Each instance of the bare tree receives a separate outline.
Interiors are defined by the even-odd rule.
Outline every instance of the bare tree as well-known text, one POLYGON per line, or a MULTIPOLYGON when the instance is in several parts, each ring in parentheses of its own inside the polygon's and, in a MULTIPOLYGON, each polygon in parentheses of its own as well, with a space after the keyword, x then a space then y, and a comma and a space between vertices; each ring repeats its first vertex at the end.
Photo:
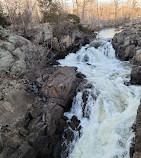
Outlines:
POLYGON ((114 0, 114 8, 115 20, 115 27, 117 24, 117 18, 119 6, 119 0, 114 0))

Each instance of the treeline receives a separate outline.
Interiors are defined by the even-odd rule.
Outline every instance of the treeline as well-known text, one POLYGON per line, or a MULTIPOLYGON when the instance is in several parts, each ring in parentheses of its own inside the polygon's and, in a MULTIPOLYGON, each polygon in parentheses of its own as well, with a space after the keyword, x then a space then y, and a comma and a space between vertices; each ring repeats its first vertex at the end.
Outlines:
POLYGON ((98 0, 73 0, 68 2, 72 2, 68 4, 66 0, 19 0, 3 0, 0 4, 0 25, 4 26, 8 24, 11 24, 11 28, 15 30, 21 29, 25 31, 30 28, 32 28, 36 27, 41 24, 46 22, 55 23, 59 23, 62 21, 73 19, 75 22, 85 24, 89 26, 94 29, 97 29, 101 27, 104 27, 123 24, 135 19, 141 19, 141 7, 139 1, 141 0, 113 0, 109 3, 105 2, 105 3, 98 0))
POLYGON ((73 5, 73 13, 80 17, 83 24, 88 24, 93 27, 97 28, 98 27, 114 25, 119 25, 124 24, 132 20, 139 19, 141 19, 141 4, 140 0, 111 0, 111 2, 107 3, 107 1, 105 0, 105 2, 101 2, 98 0, 76 0, 73 5))
MULTIPOLYGON (((39 23, 39 25, 43 23, 49 22, 50 23, 58 23, 62 21, 67 20, 73 19, 74 24, 75 23, 80 23, 80 18, 75 15, 70 14, 71 11, 70 10, 66 11, 65 10, 63 6, 59 1, 47 0, 11 0, 3 0, 3 4, 1 1, 0 4, 0 18, 10 23, 15 30, 21 28, 24 30, 25 30, 28 28, 36 27, 39 23)), ((2 25, 1 21, 3 20, 0 20, 0 25, 2 25)))

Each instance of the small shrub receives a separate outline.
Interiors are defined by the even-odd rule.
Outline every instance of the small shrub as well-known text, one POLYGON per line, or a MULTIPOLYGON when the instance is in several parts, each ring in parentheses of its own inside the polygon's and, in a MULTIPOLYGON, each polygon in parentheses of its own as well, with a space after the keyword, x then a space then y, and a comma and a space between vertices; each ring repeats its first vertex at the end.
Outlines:
POLYGON ((77 25, 79 30, 85 33, 89 34, 93 33, 93 29, 92 31, 91 29, 87 27, 82 25, 83 24, 79 24, 77 25))
POLYGON ((72 20, 73 23, 78 24, 80 23, 80 18, 74 14, 68 14, 67 17, 67 19, 72 20))
POLYGON ((61 19, 63 15, 62 8, 60 4, 61 3, 52 3, 49 8, 49 9, 43 12, 43 16, 42 21, 43 23, 47 22, 56 23, 54 22, 59 22, 61 19))

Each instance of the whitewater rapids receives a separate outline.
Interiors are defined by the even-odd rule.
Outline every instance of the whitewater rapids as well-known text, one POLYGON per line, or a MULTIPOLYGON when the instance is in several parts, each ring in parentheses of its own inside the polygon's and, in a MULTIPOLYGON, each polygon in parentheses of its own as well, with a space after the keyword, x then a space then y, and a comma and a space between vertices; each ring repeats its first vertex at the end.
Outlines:
POLYGON ((129 62, 122 62, 115 58, 115 51, 112 46, 110 39, 114 36, 115 32, 116 31, 113 29, 101 31, 98 35, 97 39, 90 44, 83 47, 76 53, 72 53, 68 55, 65 59, 59 61, 62 66, 73 66, 79 69, 76 71, 83 73, 86 77, 87 82, 91 84, 92 88, 87 90, 88 92, 88 98, 85 110, 85 114, 90 116, 86 118, 83 113, 83 106, 84 104, 82 99, 83 91, 78 93, 74 99, 72 107, 70 111, 64 114, 71 119, 72 115, 76 115, 81 122, 82 129, 81 130, 82 134, 80 138, 76 137, 70 145, 69 158, 130 158, 130 154, 129 152, 132 140, 135 135, 132 128, 133 124, 135 121, 138 107, 140 103, 141 93, 141 87, 132 85, 128 86, 125 85, 125 82, 129 82, 131 70, 131 66, 129 62), (97 43, 99 46, 96 47, 97 43))

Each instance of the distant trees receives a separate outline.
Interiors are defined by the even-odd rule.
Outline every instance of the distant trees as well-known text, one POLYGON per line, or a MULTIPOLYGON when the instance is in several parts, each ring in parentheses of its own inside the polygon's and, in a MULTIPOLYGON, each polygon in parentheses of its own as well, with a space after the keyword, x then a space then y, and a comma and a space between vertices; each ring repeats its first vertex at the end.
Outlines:
POLYGON ((4 0, 3 6, 4 4, 5 11, 8 15, 9 16, 9 20, 15 30, 19 29, 17 28, 23 28, 21 29, 25 31, 28 28, 32 26, 30 25, 33 21, 33 14, 36 14, 37 17, 38 13, 37 15, 36 10, 37 4, 36 6, 37 1, 35 0, 36 1, 28 0, 11 0, 13 1, 9 0, 4 0))
POLYGON ((136 16, 135 13, 136 15, 136 10, 138 3, 138 1, 136 0, 132 0, 132 6, 131 4, 132 8, 132 15, 136 16))
POLYGON ((81 20, 81 22, 85 24, 89 24, 91 27, 98 28, 108 26, 115 26, 126 23, 127 22, 132 19, 139 18, 140 15, 141 17, 141 6, 139 6, 139 0, 111 0, 111 2, 107 2, 106 0, 102 2, 101 2, 98 0, 76 0, 76 4, 75 2, 73 13, 79 16, 81 20))
POLYGON ((115 27, 118 23, 117 22, 118 11, 119 7, 119 0, 114 0, 114 7, 115 19, 115 27))
POLYGON ((40 20, 44 23, 45 22, 56 22, 60 21, 63 15, 64 14, 63 9, 60 2, 54 2, 51 0, 38 0, 38 1, 42 15, 42 20, 40 20))
MULTIPOLYGON (((65 20, 67 21, 67 15, 70 14, 74 14, 80 18, 80 22, 83 24, 89 25, 91 27, 96 29, 97 28, 122 24, 129 21, 131 19, 135 20, 134 19, 139 17, 141 14, 141 6, 139 6, 139 0, 112 0, 108 4, 106 0, 105 1, 105 3, 98 0, 72 0, 72 7, 68 5, 66 0, 3 0, 4 2, 3 4, 7 15, 8 15, 9 20, 15 30, 19 28, 23 30, 27 30, 28 28, 32 28, 32 27, 36 21, 39 25, 39 22, 46 23, 44 22, 58 23, 65 20)), ((2 11, 0 14, 1 18, 2 16, 2 11)), ((4 21, 4 19, 0 21, 4 21)))

